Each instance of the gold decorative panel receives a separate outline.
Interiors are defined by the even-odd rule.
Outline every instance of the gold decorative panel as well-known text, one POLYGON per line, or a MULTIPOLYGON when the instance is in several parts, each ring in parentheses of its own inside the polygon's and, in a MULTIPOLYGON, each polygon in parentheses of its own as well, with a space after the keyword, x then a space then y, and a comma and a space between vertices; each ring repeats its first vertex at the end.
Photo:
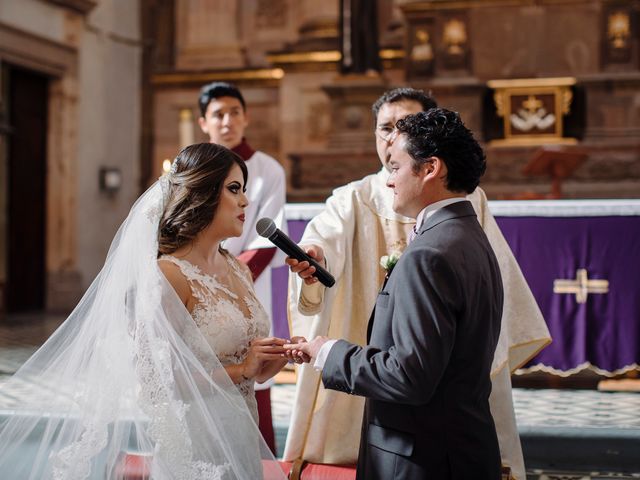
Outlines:
POLYGON ((572 88, 576 83, 575 78, 563 77, 561 78, 497 80, 488 81, 488 87, 493 90, 495 113, 502 121, 503 138, 493 140, 492 144, 527 145, 556 144, 575 144, 577 139, 564 137, 564 118, 570 114, 573 98, 573 92, 572 88))

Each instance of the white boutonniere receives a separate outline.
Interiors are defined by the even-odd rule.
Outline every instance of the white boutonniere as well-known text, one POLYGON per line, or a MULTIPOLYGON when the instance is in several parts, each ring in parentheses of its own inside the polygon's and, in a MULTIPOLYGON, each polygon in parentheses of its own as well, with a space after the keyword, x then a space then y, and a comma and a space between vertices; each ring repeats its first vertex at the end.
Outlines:
POLYGON ((390 254, 382 256, 380 259, 380 266, 386 271, 386 275, 389 276, 401 256, 401 252, 395 251, 390 254))

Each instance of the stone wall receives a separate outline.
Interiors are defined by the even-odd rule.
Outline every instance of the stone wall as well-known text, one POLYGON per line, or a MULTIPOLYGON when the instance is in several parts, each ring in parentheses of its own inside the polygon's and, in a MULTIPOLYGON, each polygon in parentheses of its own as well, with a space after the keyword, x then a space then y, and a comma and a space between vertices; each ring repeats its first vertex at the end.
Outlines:
POLYGON ((77 170, 78 220, 77 225, 78 251, 78 269, 82 276, 83 286, 87 287, 101 267, 113 236, 140 192, 139 187, 141 121, 140 100, 142 51, 138 0, 101 0, 96 7, 86 18, 79 48, 78 137, 77 170), (103 167, 119 169, 122 177, 122 186, 119 191, 110 194, 99 189, 99 170, 103 167))
MULTIPOLYGON (((138 1, 125 0, 22 0, 18 2, 0 2, 0 62, 49 76, 49 112, 47 137, 46 262, 46 305, 49 310, 68 311, 73 307, 102 265, 112 237, 139 192, 141 50, 138 1), (109 194, 99 189, 99 172, 102 167, 116 168, 121 172, 122 184, 117 192, 109 194)), ((4 245, 4 238, 0 238, 0 246, 4 245)))

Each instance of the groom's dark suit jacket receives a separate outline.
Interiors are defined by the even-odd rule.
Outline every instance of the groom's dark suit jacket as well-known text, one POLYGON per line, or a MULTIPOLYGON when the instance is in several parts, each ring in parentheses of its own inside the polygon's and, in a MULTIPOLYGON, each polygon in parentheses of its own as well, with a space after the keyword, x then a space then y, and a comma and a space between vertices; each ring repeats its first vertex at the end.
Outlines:
POLYGON ((500 479, 500 455, 495 429, 488 402, 491 389, 490 368, 499 334, 503 300, 502 282, 497 260, 469 202, 464 201, 441 208, 424 222, 416 238, 406 249, 379 295, 369 323, 368 346, 362 347, 340 340, 331 349, 321 374, 325 387, 367 397, 358 465, 357 479, 368 480, 433 479, 496 480, 500 479))

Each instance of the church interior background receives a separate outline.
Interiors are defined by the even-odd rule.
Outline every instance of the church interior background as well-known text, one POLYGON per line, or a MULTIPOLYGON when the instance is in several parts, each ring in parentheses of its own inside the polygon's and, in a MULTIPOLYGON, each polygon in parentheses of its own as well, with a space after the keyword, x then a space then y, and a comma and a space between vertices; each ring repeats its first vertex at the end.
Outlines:
MULTIPOLYGON (((197 92, 207 81, 222 80, 237 84, 245 95, 250 122, 247 135, 253 146, 279 159, 287 174, 290 221, 307 221, 335 187, 378 170, 370 105, 386 89, 406 85, 432 92, 440 105, 459 112, 485 148, 489 168, 481 184, 552 330, 554 350, 513 377, 518 420, 530 478, 636 478, 640 473, 640 388, 637 378, 640 355, 640 0, 374 0, 378 15, 356 17, 355 27, 369 33, 378 61, 357 69, 345 62, 344 15, 357 14, 360 2, 341 0, 0 0, 0 376, 12 373, 72 309, 99 270, 112 237, 136 197, 162 173, 164 160, 172 159, 182 146, 206 140, 198 126, 197 92), (554 264, 574 255, 577 259, 561 274, 550 270, 543 281, 537 263, 554 264), (585 358, 576 361, 575 349, 585 349, 585 358)), ((282 388, 280 435, 286 435, 286 414, 293 391, 282 388)))

